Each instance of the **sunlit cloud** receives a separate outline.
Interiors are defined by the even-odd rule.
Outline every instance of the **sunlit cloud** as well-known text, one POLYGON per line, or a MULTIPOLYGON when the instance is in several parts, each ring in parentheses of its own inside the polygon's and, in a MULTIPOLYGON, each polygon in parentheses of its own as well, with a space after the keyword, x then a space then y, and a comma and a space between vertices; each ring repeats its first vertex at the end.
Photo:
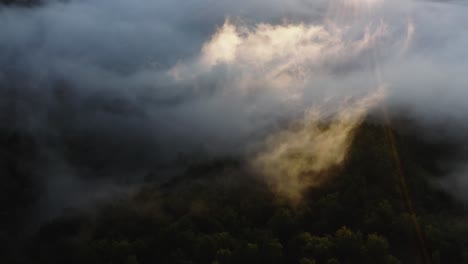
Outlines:
POLYGON ((297 203, 305 189, 319 185, 327 179, 326 174, 328 170, 341 164, 345 159, 356 128, 360 125, 369 110, 383 100, 385 93, 382 83, 363 88, 365 95, 354 97, 356 91, 351 90, 346 86, 334 87, 338 91, 333 98, 320 98, 317 93, 310 93, 309 91, 325 89, 314 82, 316 77, 333 75, 333 65, 337 66, 344 65, 367 53, 374 48, 389 35, 388 25, 382 21, 374 25, 370 24, 350 37, 350 29, 339 27, 335 25, 309 24, 299 23, 271 24, 261 23, 251 27, 239 26, 227 20, 202 47, 198 58, 191 62, 181 63, 169 71, 178 81, 190 80, 197 81, 197 75, 215 74, 220 67, 230 74, 230 83, 225 83, 226 89, 244 93, 275 90, 281 91, 275 94, 279 100, 303 102, 311 100, 305 97, 315 94, 312 104, 305 105, 303 117, 300 121, 294 121, 292 127, 271 135, 252 162, 252 168, 257 171, 277 194, 297 203))
POLYGON ((332 73, 334 67, 350 62, 371 49, 388 34, 387 25, 382 21, 376 25, 370 25, 362 30, 354 38, 349 38, 350 30, 333 25, 329 25, 297 23, 273 24, 261 23, 250 27, 237 25, 227 20, 203 46, 196 61, 179 63, 169 71, 169 75, 179 81, 196 80, 198 76, 215 73, 218 68, 222 68, 230 74, 234 83, 225 84, 231 89, 246 91, 255 89, 284 91, 281 95, 287 98, 301 98, 305 90, 320 89, 313 84, 315 77, 332 73))
POLYGON ((342 164, 346 157, 354 137, 354 133, 364 119, 369 110, 377 105, 384 97, 385 91, 382 86, 374 92, 353 102, 341 102, 338 107, 327 109, 327 105, 307 111, 303 119, 295 123, 291 127, 272 136, 268 140, 265 148, 252 163, 253 167, 262 173, 266 181, 275 192, 295 203, 299 202, 302 197, 303 192, 309 188, 318 186, 330 178, 329 170, 342 164))

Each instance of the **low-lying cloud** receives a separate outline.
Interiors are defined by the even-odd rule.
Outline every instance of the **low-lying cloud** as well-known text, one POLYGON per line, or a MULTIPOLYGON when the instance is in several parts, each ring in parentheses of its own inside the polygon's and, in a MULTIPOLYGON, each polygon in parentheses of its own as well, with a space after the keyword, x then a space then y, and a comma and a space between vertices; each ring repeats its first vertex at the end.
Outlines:
MULTIPOLYGON (((468 52, 467 6, 460 2, 357 0, 315 1, 217 1, 203 0, 179 1, 76 0, 72 1, 45 1, 40 5, 29 8, 12 6, 0 7, 0 85, 1 93, 0 104, 4 107, 1 128, 21 131, 33 136, 39 147, 41 155, 41 178, 52 179, 48 174, 69 174, 80 179, 115 178, 125 182, 137 182, 146 175, 160 171, 180 155, 205 154, 209 156, 244 153, 252 147, 258 148, 271 133, 281 129, 284 121, 302 120, 311 108, 352 98, 361 98, 373 93, 380 87, 386 87, 385 103, 391 111, 407 110, 409 116, 428 127, 444 124, 446 120, 459 120, 456 127, 446 127, 444 135, 463 142, 466 133, 468 52), (57 169, 56 162, 67 169, 57 169)), ((59 187, 50 183, 50 192, 59 187)))

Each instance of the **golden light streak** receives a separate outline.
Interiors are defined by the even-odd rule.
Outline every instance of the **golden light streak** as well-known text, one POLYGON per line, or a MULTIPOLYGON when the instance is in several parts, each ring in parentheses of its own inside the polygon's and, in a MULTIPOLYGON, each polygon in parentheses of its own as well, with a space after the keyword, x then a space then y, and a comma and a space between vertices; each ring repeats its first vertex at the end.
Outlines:
POLYGON ((391 120, 387 110, 384 109, 385 120, 386 124, 385 129, 385 133, 390 144, 392 156, 393 161, 396 168, 396 175, 404 201, 405 206, 411 218, 419 245, 419 249, 421 257, 421 263, 431 263, 431 259, 429 255, 426 241, 424 232, 420 225, 418 220, 416 214, 411 197, 407 178, 404 173, 395 137, 391 128, 391 120))
POLYGON ((407 25, 407 31, 406 38, 403 44, 402 50, 400 55, 402 55, 410 48, 413 37, 415 33, 415 26, 412 20, 410 19, 409 18, 407 25))

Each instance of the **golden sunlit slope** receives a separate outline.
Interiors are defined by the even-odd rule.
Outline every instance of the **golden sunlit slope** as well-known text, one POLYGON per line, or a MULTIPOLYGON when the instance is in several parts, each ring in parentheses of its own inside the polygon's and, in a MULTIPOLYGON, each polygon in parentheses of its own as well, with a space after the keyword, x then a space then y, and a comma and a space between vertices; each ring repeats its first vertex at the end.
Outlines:
POLYGON ((270 137, 267 141, 265 149, 254 159, 253 166, 266 180, 277 193, 295 202, 300 202, 303 191, 311 187, 316 187, 326 181, 326 171, 334 167, 340 166, 347 156, 350 147, 354 139, 354 134, 366 117, 369 110, 376 106, 383 98, 384 93, 383 87, 374 94, 360 99, 355 102, 343 103, 336 112, 332 112, 330 116, 326 116, 317 109, 307 113, 303 120, 295 124, 291 128, 270 137))

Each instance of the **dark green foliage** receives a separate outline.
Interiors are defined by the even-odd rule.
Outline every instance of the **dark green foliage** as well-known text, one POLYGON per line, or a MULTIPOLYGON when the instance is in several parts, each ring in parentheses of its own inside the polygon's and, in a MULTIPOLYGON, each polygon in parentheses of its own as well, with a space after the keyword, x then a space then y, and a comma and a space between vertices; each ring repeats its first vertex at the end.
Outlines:
POLYGON ((190 166, 185 175, 162 186, 145 186, 138 193, 120 201, 104 206, 92 214, 78 212, 62 217, 42 226, 29 246, 23 263, 120 263, 125 264, 148 263, 285 263, 317 264, 374 263, 425 263, 424 254, 434 263, 467 263, 468 226, 464 209, 447 195, 429 183, 434 171, 417 160, 410 144, 400 143, 406 138, 397 138, 405 175, 398 175, 383 128, 379 126, 364 125, 358 133, 350 155, 345 165, 334 172, 334 177, 321 187, 309 190, 302 203, 294 206, 280 199, 268 189, 266 185, 242 166, 242 162, 228 162, 218 161, 204 165, 190 166), (413 212, 408 208, 401 187, 401 176, 407 181, 413 212))

